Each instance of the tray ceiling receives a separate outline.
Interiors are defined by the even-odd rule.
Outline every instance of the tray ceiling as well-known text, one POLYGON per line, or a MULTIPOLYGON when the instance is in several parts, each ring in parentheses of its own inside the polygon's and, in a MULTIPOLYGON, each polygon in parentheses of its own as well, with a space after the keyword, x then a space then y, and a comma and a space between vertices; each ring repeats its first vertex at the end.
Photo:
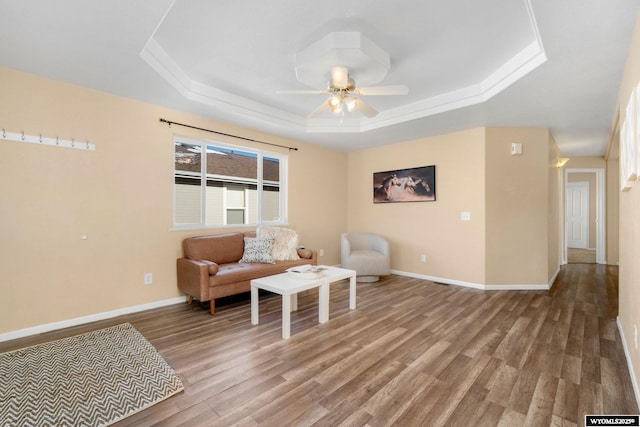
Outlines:
POLYGON ((255 129, 348 151, 479 126, 548 126, 565 155, 603 155, 616 107, 617 94, 639 0, 545 2, 532 0, 377 1, 353 0, 313 2, 282 0, 267 2, 239 1, 233 2, 146 0, 131 2, 102 2, 97 0, 27 1, 0 0, 3 21, 0 37, 13 42, 0 44, 0 65, 202 115, 255 129), (321 89, 330 79, 331 66, 346 66, 357 85, 407 85, 408 95, 362 97, 380 113, 370 119, 357 112, 334 115, 330 111, 315 119, 306 118, 327 96, 322 94, 293 95, 275 93, 279 90, 321 89), (340 38, 341 33, 360 40, 355 46, 340 38))

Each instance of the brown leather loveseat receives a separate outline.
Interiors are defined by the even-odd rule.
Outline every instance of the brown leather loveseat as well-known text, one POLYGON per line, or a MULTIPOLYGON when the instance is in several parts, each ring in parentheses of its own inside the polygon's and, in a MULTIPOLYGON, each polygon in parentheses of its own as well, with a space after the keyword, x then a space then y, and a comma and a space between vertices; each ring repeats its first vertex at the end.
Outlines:
POLYGON ((217 235, 190 237, 183 240, 183 253, 184 257, 177 260, 177 279, 179 289, 187 295, 189 304, 194 299, 201 301, 210 301, 210 312, 213 316, 215 309, 215 299, 250 291, 250 280, 257 278, 280 273, 293 266, 308 264, 317 265, 317 252, 309 249, 292 249, 301 258, 297 259, 278 260, 273 263, 255 262, 239 262, 243 257, 245 246, 244 237, 251 239, 256 238, 256 232, 235 232, 217 235))

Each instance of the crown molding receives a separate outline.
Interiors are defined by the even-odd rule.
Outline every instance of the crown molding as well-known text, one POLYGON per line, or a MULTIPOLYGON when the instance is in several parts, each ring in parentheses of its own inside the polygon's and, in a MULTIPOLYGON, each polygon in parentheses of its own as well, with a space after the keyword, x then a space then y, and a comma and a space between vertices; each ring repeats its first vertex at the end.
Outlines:
POLYGON ((524 1, 529 17, 534 40, 527 46, 508 60, 488 76, 471 85, 388 110, 382 111, 376 116, 371 118, 350 118, 342 116, 335 118, 309 118, 234 94, 192 79, 161 46, 154 38, 155 33, 162 24, 160 22, 140 53, 141 58, 179 93, 187 99, 202 104, 245 118, 250 118, 286 128, 312 133, 359 133, 381 128, 485 102, 527 75, 545 62, 547 58, 538 29, 530 0, 524 1))

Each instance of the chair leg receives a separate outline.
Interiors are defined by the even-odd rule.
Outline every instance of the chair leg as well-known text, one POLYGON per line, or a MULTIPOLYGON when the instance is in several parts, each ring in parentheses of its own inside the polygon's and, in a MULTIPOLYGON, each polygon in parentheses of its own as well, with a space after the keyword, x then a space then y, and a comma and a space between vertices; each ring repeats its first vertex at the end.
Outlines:
POLYGON ((212 299, 210 301, 210 315, 214 315, 215 311, 215 301, 216 300, 212 299))

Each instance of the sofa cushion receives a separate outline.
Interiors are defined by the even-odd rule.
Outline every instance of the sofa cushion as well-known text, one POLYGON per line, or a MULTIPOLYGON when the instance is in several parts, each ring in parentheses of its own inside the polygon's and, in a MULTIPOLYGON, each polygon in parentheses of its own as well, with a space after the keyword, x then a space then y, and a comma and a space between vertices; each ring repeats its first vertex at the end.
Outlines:
POLYGON ((264 263, 273 264, 275 262, 272 256, 272 251, 275 239, 268 237, 260 237, 254 238, 244 237, 244 252, 242 257, 239 262, 242 263, 264 263))
POLYGON ((243 237, 244 233, 227 233, 227 234, 192 237, 183 240, 183 249, 185 258, 197 260, 208 260, 220 264, 236 262, 242 258, 244 246, 243 237))
POLYGON ((285 272, 287 268, 308 263, 308 260, 300 260, 294 261, 279 261, 273 264, 259 263, 233 263, 220 265, 218 273, 209 277, 209 287, 227 286, 237 283, 244 282, 246 287, 243 291, 249 291, 250 287, 248 282, 253 279, 281 273, 285 272))
POLYGON ((297 260, 300 258, 297 253, 298 239, 297 231, 280 227, 264 226, 258 226, 257 231, 257 237, 270 237, 274 238, 274 244, 272 252, 273 259, 276 261, 297 260))

